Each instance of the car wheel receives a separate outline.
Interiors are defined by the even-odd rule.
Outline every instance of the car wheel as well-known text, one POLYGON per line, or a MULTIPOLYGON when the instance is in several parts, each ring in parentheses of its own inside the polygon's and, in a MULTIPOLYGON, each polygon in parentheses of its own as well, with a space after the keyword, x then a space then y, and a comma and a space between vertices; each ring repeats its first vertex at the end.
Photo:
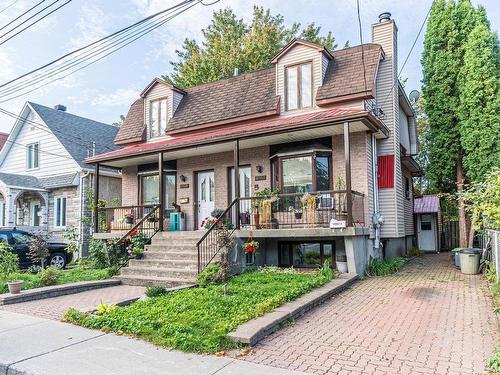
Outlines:
POLYGON ((55 253, 50 255, 49 264, 50 266, 54 266, 61 269, 65 268, 66 264, 66 258, 65 254, 61 253, 55 253))

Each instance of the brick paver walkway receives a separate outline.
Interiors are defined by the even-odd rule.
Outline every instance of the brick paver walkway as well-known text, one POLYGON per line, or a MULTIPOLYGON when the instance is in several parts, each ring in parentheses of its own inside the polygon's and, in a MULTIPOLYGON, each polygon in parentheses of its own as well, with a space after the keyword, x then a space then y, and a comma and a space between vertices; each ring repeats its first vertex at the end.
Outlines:
POLYGON ((390 277, 370 278, 359 282, 349 289, 297 320, 294 324, 271 335, 255 347, 255 354, 245 357, 246 360, 273 366, 320 374, 476 374, 484 372, 484 364, 494 349, 496 340, 497 322, 487 284, 481 276, 466 276, 455 270, 451 262, 449 252, 436 255, 430 255, 414 260, 399 273, 390 277))
POLYGON ((61 320, 65 312, 72 307, 84 311, 95 309, 101 303, 115 304, 122 301, 143 296, 145 291, 144 287, 120 285, 116 286, 96 289, 69 295, 8 305, 0 306, 0 310, 8 311, 51 319, 57 320, 61 320))

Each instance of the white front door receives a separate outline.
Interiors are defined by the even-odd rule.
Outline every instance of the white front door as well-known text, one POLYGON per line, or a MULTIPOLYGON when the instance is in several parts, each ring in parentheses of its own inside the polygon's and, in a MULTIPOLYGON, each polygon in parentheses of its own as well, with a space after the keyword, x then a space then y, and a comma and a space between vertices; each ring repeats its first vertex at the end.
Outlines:
POLYGON ((199 172, 197 176, 197 195, 198 217, 198 228, 202 230, 201 223, 205 218, 210 216, 215 207, 215 189, 214 174, 213 170, 208 172, 199 172))
MULTIPOLYGON (((240 177, 239 182, 240 198, 246 198, 251 196, 251 167, 240 167, 239 170, 240 177)), ((231 187, 230 189, 231 193, 231 197, 230 204, 235 198, 235 177, 234 166, 231 169, 231 187)), ((249 212, 250 200, 245 200, 240 202, 240 213, 244 213, 249 212)), ((233 219, 233 225, 236 225, 236 220, 235 215, 236 209, 233 209, 232 217, 233 219)))
POLYGON ((31 201, 30 204, 30 221, 29 225, 32 226, 39 226, 40 224, 40 218, 39 214, 40 210, 40 202, 38 201, 31 201))
POLYGON ((418 227, 418 238, 419 248, 421 251, 432 252, 437 252, 435 220, 432 214, 422 214, 418 216, 418 222, 417 220, 418 227))

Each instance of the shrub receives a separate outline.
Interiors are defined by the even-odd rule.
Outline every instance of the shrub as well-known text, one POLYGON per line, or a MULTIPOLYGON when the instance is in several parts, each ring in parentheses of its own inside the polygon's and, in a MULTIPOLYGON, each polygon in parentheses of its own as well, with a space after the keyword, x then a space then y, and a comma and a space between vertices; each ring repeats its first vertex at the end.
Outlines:
POLYGON ((0 275, 6 275, 14 273, 18 271, 19 265, 19 257, 14 253, 12 248, 5 242, 0 242, 0 275))
POLYGON ((292 267, 286 268, 282 268, 275 266, 265 266, 259 268, 259 272, 266 274, 297 274, 298 272, 297 270, 292 267))
POLYGON ((379 258, 372 258, 370 261, 366 271, 366 276, 386 276, 398 272, 399 270, 406 261, 403 257, 396 257, 387 260, 383 260, 379 258))
POLYGON ((211 284, 216 284, 221 283, 225 281, 229 278, 229 272, 223 264, 219 263, 213 263, 215 264, 210 264, 199 274, 197 278, 197 282, 200 287, 205 287, 211 284))
POLYGON ((42 270, 39 274, 41 286, 48 286, 55 285, 62 272, 59 268, 52 266, 42 270))
POLYGON ((331 280, 331 279, 335 278, 335 275, 331 267, 331 261, 327 259, 326 259, 323 264, 323 267, 321 268, 319 273, 324 277, 331 280))
POLYGON ((117 306, 112 304, 108 304, 102 303, 96 308, 97 315, 103 315, 108 314, 116 310, 117 306))
POLYGON ((41 266, 37 265, 31 265, 27 270, 27 272, 35 275, 42 271, 44 269, 41 266))
POLYGON ((98 240, 92 239, 89 244, 89 252, 91 261, 94 263, 95 268, 101 268, 99 269, 108 268, 114 266, 121 266, 125 261, 125 254, 122 250, 121 246, 115 241, 111 240, 106 241, 102 240, 98 240))
POLYGON ((152 286, 147 288, 145 293, 147 297, 151 298, 161 296, 167 294, 168 292, 166 289, 166 288, 159 286, 152 286))
POLYGON ((47 237, 41 233, 38 233, 33 235, 31 242, 30 240, 28 256, 33 262, 37 263, 39 262, 43 268, 45 265, 45 260, 48 258, 50 254, 47 248, 47 237))
POLYGON ((497 345, 496 348, 495 352, 489 359, 486 365, 488 369, 495 373, 499 373, 500 371, 500 345, 497 345))

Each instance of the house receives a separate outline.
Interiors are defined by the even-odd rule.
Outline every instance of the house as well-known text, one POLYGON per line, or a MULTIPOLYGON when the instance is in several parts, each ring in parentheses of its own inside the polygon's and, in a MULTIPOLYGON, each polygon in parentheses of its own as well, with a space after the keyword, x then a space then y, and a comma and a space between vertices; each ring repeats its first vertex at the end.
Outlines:
POLYGON ((426 195, 421 197, 415 198, 414 203, 415 222, 416 226, 418 247, 421 251, 428 252, 440 252, 440 236, 442 224, 440 201, 439 197, 435 195, 426 195))
POLYGON ((0 132, 0 150, 2 149, 6 142, 9 135, 9 133, 0 132))
POLYGON ((418 151, 414 111, 403 88, 397 79, 397 26, 387 12, 372 27, 372 43, 330 52, 320 45, 298 39, 292 41, 271 60, 273 67, 185 89, 178 88, 160 79, 154 79, 133 103, 114 142, 123 148, 89 158, 87 162, 100 167, 121 168, 123 185, 122 201, 127 208, 106 209, 106 233, 95 234, 100 238, 125 238, 131 230, 143 230, 155 235, 145 259, 133 262, 124 272, 130 283, 172 279, 174 258, 197 263, 196 274, 218 255, 216 228, 204 232, 205 220, 215 211, 223 218, 230 234, 241 242, 250 237, 259 241, 260 247, 257 257, 237 249, 232 259, 243 266, 247 264, 271 264, 296 267, 317 266, 325 260, 347 260, 349 272, 363 273, 370 257, 402 255, 415 242, 412 177, 422 172, 413 157, 418 151), (168 232, 179 227, 179 221, 187 232, 168 232), (182 214, 173 212, 172 202, 180 207, 182 214), (140 273, 147 270, 150 279, 140 273), (169 255, 158 255, 164 249, 169 255))
MULTIPOLYGON (((113 142, 118 132, 118 128, 68 113, 62 104, 52 108, 30 102, 26 102, 14 125, 6 143, 0 153, 0 226, 14 227, 33 232, 41 232, 49 235, 50 240, 62 240, 67 228, 74 227, 83 251, 90 225, 85 226, 85 217, 92 215, 86 196, 86 191, 92 184, 94 167, 83 163, 84 159, 97 153, 119 149, 113 142)), ((119 170, 108 168, 101 171, 101 197, 109 201, 121 199, 121 177, 119 170)))

